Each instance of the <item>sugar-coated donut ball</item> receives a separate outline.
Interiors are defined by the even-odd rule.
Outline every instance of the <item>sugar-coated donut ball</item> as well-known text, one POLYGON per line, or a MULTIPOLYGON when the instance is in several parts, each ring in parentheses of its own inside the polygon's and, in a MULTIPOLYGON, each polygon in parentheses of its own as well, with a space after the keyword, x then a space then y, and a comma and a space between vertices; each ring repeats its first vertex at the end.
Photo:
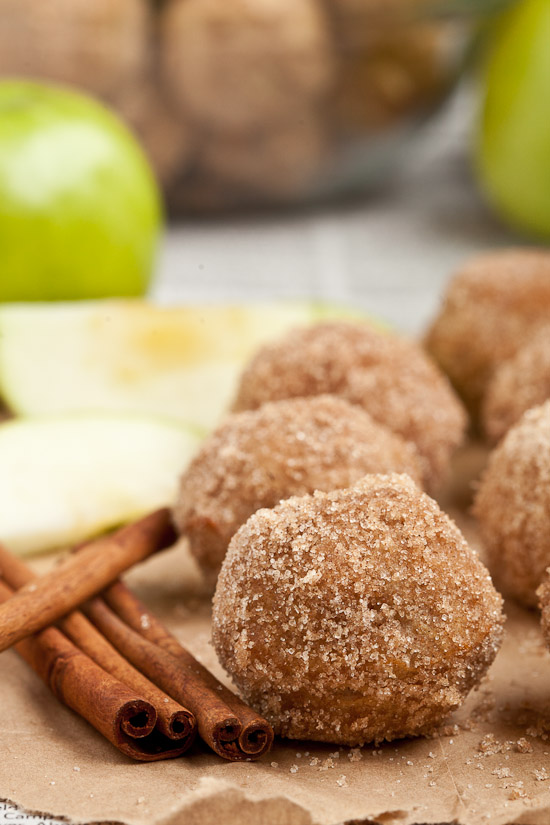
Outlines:
POLYGON ((373 472, 405 472, 419 482, 421 478, 420 460, 413 446, 371 418, 364 410, 334 396, 316 396, 264 404, 259 410, 230 415, 206 441, 181 479, 174 517, 180 531, 188 537, 191 550, 208 580, 215 582, 231 537, 253 512, 263 507, 273 507, 282 499, 319 490, 328 491, 349 486, 366 474, 373 472))
POLYGON ((161 71, 167 88, 183 116, 202 126, 211 133, 242 136, 269 125, 274 131, 302 108, 307 110, 321 102, 332 87, 335 68, 334 50, 329 24, 322 8, 316 0, 173 0, 166 0, 160 14, 161 71))
POLYGON ((529 607, 537 607, 536 591, 550 562, 549 522, 550 504, 550 401, 528 410, 517 424, 513 426, 491 455, 476 496, 474 512, 478 519, 482 538, 488 555, 488 563, 502 592, 529 607))
POLYGON ((521 417, 526 410, 543 403, 550 398, 550 326, 541 327, 518 351, 515 355, 497 368, 488 386, 483 405, 482 414, 484 429, 490 441, 497 442, 521 417))
POLYGON ((539 326, 548 322, 550 315, 550 251, 531 249, 510 249, 483 254, 468 262, 455 276, 449 284, 442 308, 427 334, 426 343, 428 350, 448 375, 473 414, 478 416, 487 385, 496 367, 515 354, 539 326))
POLYGON ((415 342, 388 333, 379 331, 367 323, 332 321, 293 331, 282 339, 261 349, 243 373, 234 406, 235 410, 254 409, 267 401, 326 393, 334 394, 362 407, 375 419, 415 445, 421 458, 424 485, 430 490, 434 489, 446 474, 451 454, 462 440, 466 422, 465 412, 446 379, 415 342))
POLYGON ((502 637, 502 599, 493 587, 489 574, 449 517, 405 475, 368 475, 352 488, 288 499, 272 510, 259 510, 241 527, 231 542, 218 581, 214 602, 213 640, 220 661, 248 702, 270 720, 279 736, 354 745, 428 733, 477 685, 496 655, 502 637))
POLYGON ((537 591, 537 595, 541 612, 541 628, 547 646, 550 650, 550 568, 548 568, 544 575, 543 580, 537 591))
POLYGON ((223 133, 203 141, 198 156, 198 163, 205 174, 224 181, 226 185, 265 196, 285 198, 297 194, 313 184, 321 175, 331 149, 326 133, 326 125, 317 111, 305 109, 302 105, 299 111, 275 127, 270 124, 249 134, 233 136, 223 133))
POLYGON ((148 74, 152 63, 152 39, 154 28, 154 14, 150 4, 141 0, 63 0, 0 0, 0 77, 29 78, 75 87, 106 100, 123 94, 124 90, 144 80, 148 74))
POLYGON ((542 582, 537 591, 538 602, 541 612, 541 628, 547 646, 550 650, 550 567, 545 573, 542 582))

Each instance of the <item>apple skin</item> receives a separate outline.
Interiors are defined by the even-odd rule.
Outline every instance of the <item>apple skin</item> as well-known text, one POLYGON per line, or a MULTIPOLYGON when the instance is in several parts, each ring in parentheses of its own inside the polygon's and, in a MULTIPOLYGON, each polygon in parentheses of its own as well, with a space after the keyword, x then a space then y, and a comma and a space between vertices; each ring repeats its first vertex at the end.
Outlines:
POLYGON ((15 80, 0 82, 0 301, 60 300, 143 295, 149 286, 162 220, 161 201, 157 186, 147 161, 136 140, 121 122, 102 105, 85 96, 60 87, 15 80))
POLYGON ((486 93, 477 144, 476 163, 479 180, 488 200, 505 222, 524 233, 543 239, 550 239, 550 2, 546 0, 523 0, 514 4, 501 15, 492 33, 485 73, 486 93))

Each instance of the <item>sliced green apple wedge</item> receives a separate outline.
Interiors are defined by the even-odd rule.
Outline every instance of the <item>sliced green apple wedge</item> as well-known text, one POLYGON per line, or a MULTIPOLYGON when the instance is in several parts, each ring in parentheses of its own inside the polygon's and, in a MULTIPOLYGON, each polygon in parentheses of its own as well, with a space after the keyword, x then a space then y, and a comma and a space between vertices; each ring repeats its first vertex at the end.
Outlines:
POLYGON ((307 302, 230 306, 161 307, 142 301, 120 301, 6 305, 0 308, 0 394, 12 412, 22 415, 38 415, 86 409, 147 412, 167 415, 208 429, 216 423, 231 401, 241 367, 257 347, 282 334, 290 328, 324 318, 351 316, 351 312, 307 302))
POLYGON ((140 415, 83 414, 14 420, 0 424, 0 541, 19 554, 44 551, 77 542, 137 517, 152 509, 169 504, 174 500, 178 478, 198 446, 199 435, 181 423, 140 415))

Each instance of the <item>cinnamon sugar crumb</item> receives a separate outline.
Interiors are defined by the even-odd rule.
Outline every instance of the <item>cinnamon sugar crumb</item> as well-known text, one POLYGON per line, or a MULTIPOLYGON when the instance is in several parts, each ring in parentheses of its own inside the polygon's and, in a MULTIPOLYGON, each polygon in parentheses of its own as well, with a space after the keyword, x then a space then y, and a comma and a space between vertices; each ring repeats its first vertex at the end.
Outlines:
MULTIPOLYGON (((452 725, 445 725, 438 731, 438 735, 447 737, 451 736, 455 736, 459 735, 460 731, 460 727, 457 723, 452 725)), ((452 744, 452 739, 450 743, 452 744)))
POLYGON ((502 767, 500 768, 496 768, 492 771, 492 775, 495 775, 498 779, 503 779, 513 777, 510 768, 506 767, 502 767))
POLYGON ((516 781, 518 782, 512 783, 508 786, 511 792, 508 797, 510 800, 525 799, 527 795, 523 787, 524 784, 523 781, 516 781))
POLYGON ((502 742, 498 741, 493 733, 488 733, 483 738, 478 745, 479 752, 486 755, 493 755, 502 753, 506 746, 502 742))
POLYGON ((533 748, 532 744, 528 742, 528 740, 523 737, 518 739, 516 743, 516 748, 517 752, 522 753, 533 753, 533 748))

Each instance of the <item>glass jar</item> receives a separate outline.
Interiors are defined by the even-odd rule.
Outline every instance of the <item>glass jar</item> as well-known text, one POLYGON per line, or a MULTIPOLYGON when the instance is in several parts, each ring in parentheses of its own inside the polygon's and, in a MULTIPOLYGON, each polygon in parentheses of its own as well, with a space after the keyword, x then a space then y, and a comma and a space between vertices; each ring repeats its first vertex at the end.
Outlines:
POLYGON ((160 67, 167 94, 189 130, 190 146, 188 156, 167 189, 170 204, 178 212, 209 212, 234 208, 305 203, 378 185, 394 163, 408 136, 444 100, 459 72, 468 38, 464 24, 453 20, 433 19, 425 14, 425 0, 169 0, 160 17, 160 67))

